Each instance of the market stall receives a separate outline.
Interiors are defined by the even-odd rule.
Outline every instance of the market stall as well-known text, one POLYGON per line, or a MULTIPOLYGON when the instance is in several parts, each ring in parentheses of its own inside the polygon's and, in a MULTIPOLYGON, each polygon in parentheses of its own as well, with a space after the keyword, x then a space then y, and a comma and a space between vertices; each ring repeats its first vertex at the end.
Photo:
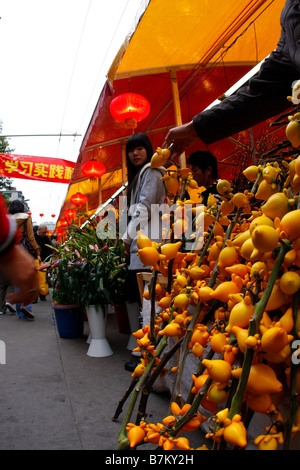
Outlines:
MULTIPOLYGON (((154 147, 162 145, 168 129, 182 122, 187 122, 196 114, 207 107, 225 93, 266 57, 276 46, 280 33, 279 16, 285 1, 261 1, 217 2, 181 1, 163 2, 153 0, 144 4, 144 10, 140 12, 135 29, 126 39, 110 68, 107 81, 101 93, 82 143, 67 195, 59 217, 63 218, 64 209, 75 208, 71 201, 71 196, 78 192, 87 195, 88 202, 78 207, 80 211, 86 210, 92 213, 121 188, 126 181, 126 174, 124 150, 126 141, 132 132, 146 132, 150 137, 154 147), (150 111, 147 117, 138 123, 134 131, 112 117, 110 110, 111 101, 121 94, 130 92, 140 94, 150 102, 150 111), (104 164, 105 172, 98 183, 92 181, 82 173, 82 164, 94 159, 104 164)), ((213 145, 210 150, 218 157, 221 176, 231 179, 241 171, 238 153, 266 131, 283 136, 282 127, 268 129, 268 122, 213 145)))

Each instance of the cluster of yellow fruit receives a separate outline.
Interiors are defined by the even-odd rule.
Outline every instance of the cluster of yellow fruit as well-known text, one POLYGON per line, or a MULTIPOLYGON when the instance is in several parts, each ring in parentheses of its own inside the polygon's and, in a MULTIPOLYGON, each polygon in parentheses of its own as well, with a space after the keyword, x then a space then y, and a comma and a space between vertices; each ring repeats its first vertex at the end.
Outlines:
MULTIPOLYGON (((154 292, 155 300, 162 311, 155 316, 155 342, 151 342, 150 325, 135 332, 138 350, 142 352, 142 360, 133 373, 133 377, 141 377, 145 371, 149 375, 152 371, 146 370, 149 358, 155 356, 159 340, 163 337, 186 338, 186 347, 201 363, 202 371, 191 376, 191 391, 193 398, 181 408, 174 402, 171 406, 172 414, 155 425, 144 422, 139 425, 127 424, 128 438, 131 447, 144 442, 152 442, 166 449, 191 449, 187 438, 175 438, 177 432, 196 429, 205 421, 196 408, 183 425, 181 420, 195 402, 212 412, 215 429, 206 435, 218 444, 223 440, 229 445, 243 447, 247 446, 247 431, 243 422, 241 410, 231 409, 231 404, 218 412, 220 405, 226 403, 232 384, 245 378, 241 401, 252 411, 265 414, 278 423, 286 421, 278 410, 286 387, 290 390, 292 399, 300 390, 300 370, 292 367, 292 341, 300 338, 300 308, 295 301, 300 287, 300 210, 298 206, 298 195, 300 188, 300 156, 293 161, 248 167, 244 172, 245 177, 254 184, 251 191, 233 193, 230 183, 224 179, 218 182, 217 189, 223 200, 219 209, 213 196, 209 198, 208 205, 201 214, 195 213, 196 220, 202 218, 204 225, 203 239, 206 243, 202 249, 191 252, 183 252, 181 241, 158 244, 153 242, 140 232, 138 240, 138 255, 145 266, 150 266, 168 278, 171 269, 172 285, 168 291, 157 282, 154 292), (213 309, 213 326, 209 327, 205 319, 213 309), (292 387, 291 374, 296 374, 294 391, 292 387), (279 254, 283 246, 285 250, 280 261, 279 254), (206 353, 208 348, 212 353, 209 359, 206 353), (267 298, 261 309, 260 301, 265 298, 267 298), (244 358, 250 353, 250 362, 244 358)), ((282 429, 273 424, 254 440, 259 449, 276 449, 278 443, 284 443, 282 429)), ((294 435, 300 428, 300 413, 299 408, 293 419, 290 435, 294 435)), ((177 200, 176 204, 179 212, 187 201, 177 200)), ((190 177, 187 172, 182 172, 180 178, 187 181, 190 177)), ((160 361, 156 356, 152 370, 156 368, 160 361)), ((147 292, 143 295, 149 299, 151 294, 147 292)), ((171 371, 177 373, 177 366, 171 371)))

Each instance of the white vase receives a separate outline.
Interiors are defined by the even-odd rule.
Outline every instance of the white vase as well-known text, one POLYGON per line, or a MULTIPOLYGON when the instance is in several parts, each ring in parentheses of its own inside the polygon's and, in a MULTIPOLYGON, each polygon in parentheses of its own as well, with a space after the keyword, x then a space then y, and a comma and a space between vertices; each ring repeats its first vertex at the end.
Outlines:
POLYGON ((86 310, 90 331, 90 342, 87 354, 88 356, 97 357, 103 357, 108 356, 114 354, 106 338, 106 327, 107 313, 105 307, 99 306, 97 311, 94 305, 90 305, 86 310))

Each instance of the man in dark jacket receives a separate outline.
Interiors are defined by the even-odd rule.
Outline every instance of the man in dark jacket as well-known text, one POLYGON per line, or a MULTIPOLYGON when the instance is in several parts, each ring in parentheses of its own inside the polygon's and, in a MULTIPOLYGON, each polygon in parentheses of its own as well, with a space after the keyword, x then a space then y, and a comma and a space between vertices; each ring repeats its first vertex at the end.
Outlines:
POLYGON ((199 139, 207 145, 235 134, 286 110, 291 107, 291 103, 287 100, 287 96, 291 94, 291 89, 294 82, 300 79, 300 0, 287 0, 281 14, 281 36, 276 49, 263 63, 257 76, 251 79, 249 85, 242 88, 234 95, 226 98, 219 104, 197 115, 188 123, 170 130, 165 142, 168 147, 173 141, 173 155, 179 155, 199 139))

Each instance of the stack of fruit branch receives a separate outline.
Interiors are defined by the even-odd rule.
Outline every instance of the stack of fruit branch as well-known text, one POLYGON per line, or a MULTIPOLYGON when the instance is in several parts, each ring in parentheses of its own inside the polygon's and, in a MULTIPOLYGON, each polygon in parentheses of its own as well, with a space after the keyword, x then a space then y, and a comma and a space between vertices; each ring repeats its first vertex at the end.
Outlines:
MULTIPOLYGON (((120 404, 132 395, 119 435, 119 449, 133 448, 141 444, 150 443, 166 450, 177 449, 191 449, 189 439, 181 434, 199 429, 206 420, 209 424, 208 443, 213 443, 213 448, 244 448, 249 444, 248 425, 261 414, 269 417, 270 422, 253 440, 258 449, 277 449, 279 445, 287 450, 300 429, 300 409, 298 399, 300 372, 298 367, 300 324, 299 290, 300 286, 300 213, 299 202, 300 180, 300 158, 278 157, 273 161, 246 168, 243 173, 252 188, 235 192, 228 181, 221 179, 216 187, 223 200, 219 206, 212 195, 202 213, 193 208, 196 229, 204 226, 203 232, 193 234, 198 239, 194 250, 184 251, 185 243, 174 236, 179 224, 185 233, 184 207, 194 202, 185 197, 187 188, 196 186, 188 170, 172 168, 164 178, 166 186, 175 208, 170 222, 171 232, 161 244, 157 244, 141 233, 138 238, 139 256, 144 265, 153 265, 153 276, 149 296, 152 302, 150 323, 134 333, 142 359, 132 375, 133 381, 120 404), (154 423, 147 421, 146 404, 153 382, 169 372, 175 376, 169 415, 154 423), (188 353, 199 359, 198 369, 190 378, 190 392, 185 400, 179 392, 188 353), (180 347, 179 364, 168 371, 167 365, 180 347), (141 397, 137 421, 132 423, 132 413, 139 396, 141 397), (157 281, 157 273, 163 274, 169 281, 166 290, 157 281), (280 404, 287 395, 289 402, 289 414, 285 416, 280 404), (212 413, 208 419, 200 413, 203 408, 212 413), (162 309, 155 313, 155 302, 162 309)), ((161 165, 170 156, 159 148, 153 158, 153 167, 161 165)), ((122 410, 120 405, 114 419, 122 410)))

